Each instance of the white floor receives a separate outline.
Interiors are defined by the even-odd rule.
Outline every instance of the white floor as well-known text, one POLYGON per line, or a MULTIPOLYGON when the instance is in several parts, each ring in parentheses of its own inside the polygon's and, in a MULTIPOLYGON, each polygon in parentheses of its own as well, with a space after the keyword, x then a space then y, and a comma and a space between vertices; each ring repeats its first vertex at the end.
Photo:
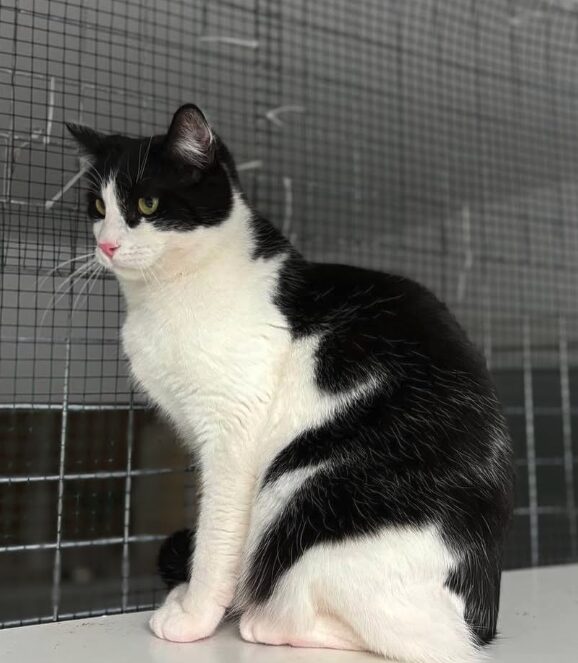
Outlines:
MULTIPOLYGON (((10 629, 0 632, 0 661, 26 663, 200 663, 288 663, 298 661, 302 663, 368 663, 379 659, 368 654, 322 650, 309 650, 252 645, 242 642, 233 626, 225 626, 212 640, 182 645, 161 641, 153 637, 146 627, 148 613, 135 613, 127 615, 113 616, 10 629)), ((578 659, 578 565, 511 572, 504 574, 501 616, 501 636, 498 642, 488 649, 489 663, 576 663, 578 659)))

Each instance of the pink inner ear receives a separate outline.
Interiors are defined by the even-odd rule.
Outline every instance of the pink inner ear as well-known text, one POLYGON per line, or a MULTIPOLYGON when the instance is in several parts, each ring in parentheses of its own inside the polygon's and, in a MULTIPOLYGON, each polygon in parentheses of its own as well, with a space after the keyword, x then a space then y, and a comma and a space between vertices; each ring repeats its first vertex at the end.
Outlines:
POLYGON ((182 129, 186 132, 186 136, 193 139, 202 150, 208 148, 212 140, 212 133, 208 124, 203 116, 198 111, 188 110, 184 112, 185 117, 182 129))
POLYGON ((210 161, 213 135, 211 130, 201 111, 193 105, 183 107, 176 112, 169 130, 168 143, 176 154, 183 158, 202 165, 210 161))

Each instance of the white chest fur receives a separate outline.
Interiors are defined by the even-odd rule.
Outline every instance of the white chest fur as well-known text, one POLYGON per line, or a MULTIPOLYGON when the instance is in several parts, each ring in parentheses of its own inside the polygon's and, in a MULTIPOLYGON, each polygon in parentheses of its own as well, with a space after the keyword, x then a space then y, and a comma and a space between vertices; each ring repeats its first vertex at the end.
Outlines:
POLYGON ((279 263, 261 261, 245 267, 245 275, 211 281, 197 277, 179 280, 163 287, 149 286, 149 291, 139 301, 129 296, 129 311, 123 330, 123 342, 136 380, 188 438, 192 435, 200 443, 226 434, 249 435, 254 418, 261 416, 272 400, 284 353, 289 345, 289 334, 284 321, 272 301, 272 289, 279 263))
POLYGON ((245 442, 242 452, 255 451, 248 460, 257 473, 274 455, 304 429, 320 424, 346 403, 372 385, 361 385, 348 394, 330 395, 319 391, 315 378, 316 351, 320 339, 314 336, 292 341, 287 321, 274 302, 279 283, 279 272, 287 256, 281 255, 268 260, 252 259, 253 239, 241 206, 223 226, 178 236, 172 239, 186 248, 184 260, 199 254, 198 247, 204 244, 205 268, 196 265, 184 274, 173 271, 170 279, 122 283, 129 311, 121 334, 133 375, 150 397, 178 427, 186 441, 195 445, 224 440, 226 444, 245 442))

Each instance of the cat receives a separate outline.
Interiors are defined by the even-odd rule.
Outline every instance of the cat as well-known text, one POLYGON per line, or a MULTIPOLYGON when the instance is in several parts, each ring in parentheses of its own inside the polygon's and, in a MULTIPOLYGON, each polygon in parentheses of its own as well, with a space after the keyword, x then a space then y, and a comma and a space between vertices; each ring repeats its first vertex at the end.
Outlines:
POLYGON ((173 424, 199 464, 202 495, 196 530, 169 540, 160 556, 166 581, 175 585, 149 622, 156 636, 181 643, 211 636, 227 612, 237 613, 242 639, 266 644, 365 650, 407 662, 465 663, 480 660, 482 645, 494 639, 498 614, 503 542, 511 518, 513 473, 509 434, 484 361, 445 306, 423 286, 403 277, 351 266, 309 263, 274 226, 252 209, 242 191, 232 155, 198 107, 189 103, 176 111, 166 134, 140 139, 101 134, 84 126, 67 125, 90 164, 88 215, 93 219, 97 261, 116 274, 128 308, 121 337, 135 381, 173 424))

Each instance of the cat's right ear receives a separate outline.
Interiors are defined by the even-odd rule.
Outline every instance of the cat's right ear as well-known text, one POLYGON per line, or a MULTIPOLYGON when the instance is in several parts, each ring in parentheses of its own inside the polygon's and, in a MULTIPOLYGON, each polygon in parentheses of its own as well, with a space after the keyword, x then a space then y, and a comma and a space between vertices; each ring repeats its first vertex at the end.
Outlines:
POLYGON ((209 124, 202 111, 195 104, 185 104, 175 112, 165 140, 165 145, 169 154, 185 163, 200 167, 207 167, 213 162, 215 138, 209 124))
POLYGON ((66 123, 67 129, 76 140, 79 146, 82 155, 90 159, 97 157, 101 154, 105 146, 106 136, 86 126, 73 123, 66 123))

